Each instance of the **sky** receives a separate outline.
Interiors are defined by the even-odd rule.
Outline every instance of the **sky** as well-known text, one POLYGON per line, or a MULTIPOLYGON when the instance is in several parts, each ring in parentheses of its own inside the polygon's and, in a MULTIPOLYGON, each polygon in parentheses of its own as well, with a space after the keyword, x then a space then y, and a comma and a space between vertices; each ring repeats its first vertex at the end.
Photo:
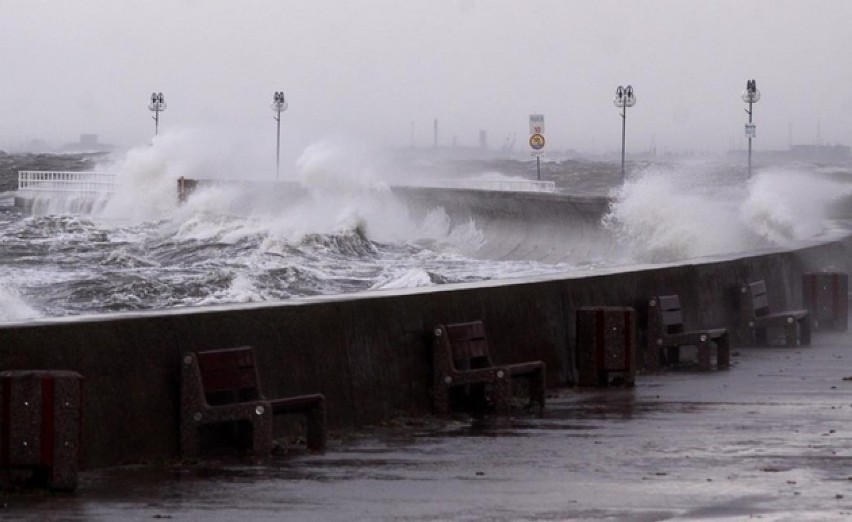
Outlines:
POLYGON ((154 125, 147 104, 152 91, 163 92, 169 108, 161 115, 161 133, 182 129, 210 129, 274 150, 275 124, 270 106, 274 91, 284 91, 290 108, 281 117, 282 148, 291 158, 313 143, 340 135, 380 146, 431 146, 433 120, 438 118, 440 144, 477 145, 479 130, 486 130, 490 146, 497 148, 515 134, 518 148, 527 147, 529 113, 544 114, 547 149, 602 153, 620 150, 621 117, 611 101, 617 85, 632 85, 638 100, 627 116, 627 151, 721 151, 744 146, 745 103, 739 98, 747 80, 755 79, 763 97, 754 107, 757 149, 786 149, 789 143, 852 143, 852 96, 845 91, 852 83, 852 3, 847 0, 370 0, 0 0, 0 148, 17 149, 38 138, 55 145, 77 141, 80 133, 97 133, 102 141, 130 148, 151 140, 154 125))

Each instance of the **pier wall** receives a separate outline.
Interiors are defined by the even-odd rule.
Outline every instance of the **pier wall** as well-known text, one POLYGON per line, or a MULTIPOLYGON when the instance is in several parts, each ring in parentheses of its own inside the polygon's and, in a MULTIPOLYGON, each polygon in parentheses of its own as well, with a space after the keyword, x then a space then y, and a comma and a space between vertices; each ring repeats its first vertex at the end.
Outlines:
MULTIPOLYGON (((354 192, 362 203, 378 206, 402 204, 413 220, 422 220, 429 212, 439 209, 446 213, 452 227, 471 223, 484 239, 480 244, 465 245, 458 253, 467 257, 494 260, 521 260, 560 263, 592 262, 605 258, 617 248, 614 237, 600 226, 601 219, 608 209, 609 199, 602 197, 575 197, 563 194, 540 192, 517 192, 408 186, 370 187, 354 192)), ((259 214, 280 212, 282 208, 295 206, 315 196, 311 188, 292 182, 245 182, 181 179, 176 186, 175 203, 189 199, 193 192, 208 188, 226 186, 231 188, 229 207, 220 209, 223 213, 243 214, 247 212, 259 214)), ((32 191, 20 191, 15 197, 15 208, 35 214, 66 212, 86 214, 95 213, 107 203, 107 196, 87 193, 61 193, 32 191)), ((323 198, 336 196, 333 186, 316 189, 323 198)))
POLYGON ((578 307, 601 305, 636 307, 642 346, 648 297, 657 294, 677 293, 681 295, 687 327, 728 327, 734 329, 734 344, 741 340, 736 310, 740 282, 765 278, 772 307, 801 306, 801 275, 812 270, 845 271, 849 239, 795 249, 587 276, 552 276, 533 279, 487 282, 294 300, 284 302, 68 318, 0 326, 0 369, 58 369, 78 371, 84 376, 83 452, 85 468, 170 459, 178 456, 180 354, 189 351, 251 345, 256 349, 264 391, 271 397, 319 391, 327 395, 329 427, 343 429, 403 415, 430 413, 431 365, 430 331, 438 323, 484 319, 497 364, 539 359, 547 362, 549 386, 572 385, 576 379, 575 312, 578 307))

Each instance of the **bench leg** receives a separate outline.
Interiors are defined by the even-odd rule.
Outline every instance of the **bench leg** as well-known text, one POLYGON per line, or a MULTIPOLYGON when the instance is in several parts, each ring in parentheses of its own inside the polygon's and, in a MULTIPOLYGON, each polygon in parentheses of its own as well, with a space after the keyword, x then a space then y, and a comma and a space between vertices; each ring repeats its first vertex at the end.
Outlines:
POLYGON ((646 361, 646 370, 653 372, 659 372, 661 363, 660 358, 661 360, 660 352, 662 348, 654 342, 650 342, 647 344, 646 361))
POLYGON ((183 458, 194 458, 198 456, 200 443, 199 424, 190 418, 185 420, 182 420, 180 430, 180 453, 183 458))
POLYGON ((700 342, 697 346, 697 353, 698 365, 700 370, 706 371, 710 370, 710 340, 704 342, 700 342))
POLYGON ((795 321, 787 324, 784 329, 785 331, 785 338, 787 346, 794 347, 798 345, 798 327, 795 321))
POLYGON ((533 403, 537 403, 539 409, 539 413, 542 414, 545 407, 546 393, 546 373, 545 368, 542 368, 529 375, 528 379, 529 383, 529 406, 531 407, 533 403))
POLYGON ((755 346, 761 347, 767 345, 768 341, 767 342, 768 336, 766 328, 754 328, 754 334, 755 346))
POLYGON ((443 377, 436 377, 433 384, 433 404, 435 413, 441 415, 445 415, 449 413, 449 386, 443 382, 443 377))
POLYGON ((730 367, 730 345, 729 336, 727 333, 715 341, 717 362, 716 363, 717 369, 728 368, 730 367))
POLYGON ((666 361, 667 365, 677 365, 680 361, 680 348, 677 346, 671 346, 666 348, 667 353, 666 357, 666 361))
POLYGON ((509 413, 511 405, 512 396, 512 385, 511 378, 506 371, 506 375, 501 378, 495 379, 491 384, 491 396, 496 412, 505 415, 509 413))
POLYGON ((809 315, 800 320, 799 323, 800 337, 800 341, 802 345, 810 345, 811 341, 811 320, 809 315))
POLYGON ((251 419, 252 431, 252 449, 253 453, 256 458, 265 458, 269 456, 271 452, 273 444, 273 417, 271 411, 266 411, 261 415, 256 415, 251 419))
POLYGON ((321 453, 325 452, 326 446, 326 418, 325 401, 323 400, 306 413, 306 434, 307 450, 314 452, 321 453))
POLYGON ((469 411, 476 411, 480 412, 488 410, 489 403, 499 403, 499 397, 493 398, 494 390, 489 388, 485 382, 478 383, 472 383, 463 387, 464 394, 463 395, 465 408, 469 411))

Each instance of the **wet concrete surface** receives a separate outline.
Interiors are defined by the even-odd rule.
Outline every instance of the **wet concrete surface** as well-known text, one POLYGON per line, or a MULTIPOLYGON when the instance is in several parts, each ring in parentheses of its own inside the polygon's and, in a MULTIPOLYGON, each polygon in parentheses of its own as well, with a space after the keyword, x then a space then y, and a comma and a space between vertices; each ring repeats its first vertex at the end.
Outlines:
POLYGON ((555 389, 543 418, 518 413, 510 419, 407 419, 335 438, 323 457, 291 452, 259 467, 238 460, 214 461, 187 468, 175 465, 126 467, 82 472, 76 493, 62 495, 36 491, 4 493, 0 518, 14 520, 537 520, 851 520, 852 511, 852 334, 817 334, 813 347, 737 348, 730 371, 699 373, 686 370, 639 377, 635 388, 593 390, 555 389))

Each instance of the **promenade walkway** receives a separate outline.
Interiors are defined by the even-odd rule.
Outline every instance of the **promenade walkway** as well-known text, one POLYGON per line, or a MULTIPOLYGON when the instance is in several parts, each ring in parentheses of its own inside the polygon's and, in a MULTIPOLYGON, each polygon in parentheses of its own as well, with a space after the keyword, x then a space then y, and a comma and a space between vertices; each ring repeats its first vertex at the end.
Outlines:
POLYGON ((852 334, 816 334, 814 346, 795 348, 736 348, 731 371, 700 373, 681 371, 640 377, 635 389, 554 390, 544 418, 518 416, 510 420, 414 419, 372 428, 331 441, 326 456, 279 456, 268 466, 256 467, 240 463, 211 464, 189 469, 154 466, 128 467, 84 472, 75 495, 58 495, 36 492, 3 496, 0 518, 32 520, 204 520, 208 521, 303 520, 746 520, 852 520, 852 334))

